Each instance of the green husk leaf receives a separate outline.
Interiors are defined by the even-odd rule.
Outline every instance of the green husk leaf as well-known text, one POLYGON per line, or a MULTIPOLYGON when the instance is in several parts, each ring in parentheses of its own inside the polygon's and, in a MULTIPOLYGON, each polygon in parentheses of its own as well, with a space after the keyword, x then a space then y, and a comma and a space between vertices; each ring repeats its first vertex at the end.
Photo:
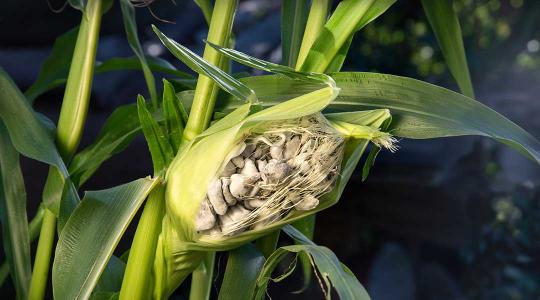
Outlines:
POLYGON ((30 244, 28 224, 26 212, 26 194, 25 187, 19 160, 19 154, 11 143, 7 130, 0 120, 0 219, 2 226, 3 247, 8 262, 12 280, 17 294, 17 299, 27 299, 29 284, 31 276, 31 265, 30 244))
POLYGON ((152 189, 159 183, 159 179, 144 178, 106 190, 87 192, 81 203, 72 214, 60 235, 56 250, 52 273, 53 283, 53 294, 55 299, 85 299, 89 297, 122 235, 136 212, 152 189))
POLYGON ((341 299, 352 299, 356 300, 363 299, 370 299, 369 295, 349 269, 342 264, 331 250, 325 247, 316 245, 292 226, 285 226, 282 230, 295 240, 299 244, 295 245, 280 247, 266 261, 258 278, 255 299, 263 299, 265 295, 266 290, 269 280, 278 281, 282 280, 287 274, 276 279, 271 278, 272 273, 277 266, 279 262, 283 260, 289 252, 294 253, 305 253, 309 255, 313 265, 317 270, 326 288, 325 293, 326 298, 330 298, 331 294, 331 290, 333 287, 341 299))
POLYGON ((474 99, 474 91, 470 75, 465 52, 459 20, 452 7, 452 1, 448 0, 430 1, 432 0, 421 0, 422 4, 428 20, 434 32, 446 62, 452 75, 456 81, 463 94, 474 99))
POLYGON ((169 142, 169 140, 158 123, 154 119, 152 115, 146 106, 146 102, 140 94, 137 99, 137 104, 139 120, 151 154, 155 173, 157 174, 166 168, 174 157, 174 153, 172 146, 169 142))
POLYGON ((213 79, 221 88, 242 101, 247 102, 256 102, 256 97, 253 91, 233 77, 217 67, 210 64, 187 48, 164 35, 157 27, 153 26, 153 30, 164 45, 168 48, 171 53, 185 64, 198 73, 205 75, 213 79))
POLYGON ((282 63, 290 67, 294 67, 297 61, 307 20, 308 14, 308 0, 282 0, 281 17, 281 30, 282 52, 282 63))
POLYGON ((151 71, 147 61, 143 50, 138 37, 137 30, 135 14, 135 10, 132 4, 129 0, 120 0, 120 4, 121 8, 124 26, 129 45, 138 58, 142 69, 149 92, 151 100, 155 108, 157 108, 157 94, 154 76, 151 71))
POLYGON ((219 293, 218 300, 252 299, 256 285, 256 281, 265 261, 265 257, 257 250, 253 244, 247 242, 247 244, 229 252, 225 273, 219 293))

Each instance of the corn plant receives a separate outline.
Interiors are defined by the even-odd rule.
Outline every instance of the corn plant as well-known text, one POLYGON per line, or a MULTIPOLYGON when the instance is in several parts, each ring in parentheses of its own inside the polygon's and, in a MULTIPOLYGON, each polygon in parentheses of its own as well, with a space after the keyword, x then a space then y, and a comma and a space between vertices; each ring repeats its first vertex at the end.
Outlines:
POLYGON ((127 39, 136 56, 95 62, 101 18, 113 2, 106 0, 68 0, 69 4, 82 12, 81 25, 58 38, 35 83, 23 94, 0 68, 0 208, 6 261, 0 269, 1 283, 9 276, 20 299, 44 299, 50 269, 54 299, 166 299, 179 289, 189 290, 190 299, 209 299, 213 283, 215 252, 229 252, 218 299, 264 299, 269 281, 279 282, 291 274, 299 262, 304 272, 306 286, 316 271, 326 298, 334 292, 342 299, 370 299, 368 294, 351 271, 330 250, 311 242, 316 214, 337 203, 348 181, 362 161, 361 176, 365 180, 380 151, 399 151, 399 138, 422 139, 467 135, 488 136, 510 146, 534 162, 540 162, 540 143, 526 131, 474 99, 459 23, 449 1, 421 1, 460 93, 410 78, 367 72, 340 72, 355 33, 389 9, 396 0, 343 0, 332 10, 332 0, 282 0, 282 64, 271 63, 234 50, 232 32, 237 0, 197 1, 210 28, 202 58, 153 26, 156 36, 173 55, 199 75, 195 77, 179 71, 166 61, 145 56, 137 35, 134 2, 120 0, 127 39), (93 75, 121 69, 141 69, 147 84, 149 99, 139 96, 133 104, 118 107, 107 120, 95 142, 82 150, 78 149, 88 109, 93 75), (87 192, 79 199, 79 187, 91 177, 104 161, 124 150, 137 134, 145 136, 154 166, 150 176, 107 189, 87 192), (25 188, 19 163, 20 154, 50 166, 39 211, 28 223, 25 188), (66 84, 58 125, 32 109, 32 100, 45 91, 66 84), (227 71, 233 61, 271 74, 259 76, 234 76, 227 71), (130 249, 122 254, 115 250, 129 224, 137 221, 130 249), (276 277, 275 267, 292 255, 289 271, 276 277), (165 74, 162 91, 158 92, 154 72, 165 74), (281 231, 293 241, 277 248, 281 231), (39 237, 33 263, 29 244, 39 237), (191 275, 191 287, 182 283, 191 275), (143 212, 138 220, 133 220, 139 209, 143 212))

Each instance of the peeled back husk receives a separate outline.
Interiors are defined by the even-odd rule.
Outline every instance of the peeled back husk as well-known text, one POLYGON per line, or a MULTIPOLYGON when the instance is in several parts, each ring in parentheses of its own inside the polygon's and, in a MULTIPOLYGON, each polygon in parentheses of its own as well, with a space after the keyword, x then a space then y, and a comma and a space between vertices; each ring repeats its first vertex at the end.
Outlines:
POLYGON ((166 220, 163 224, 163 240, 161 265, 168 266, 170 277, 166 283, 167 291, 179 284, 190 272, 192 260, 189 264, 179 256, 190 256, 196 261, 206 251, 221 251, 231 249, 258 238, 280 227, 326 208, 336 203, 361 156, 369 142, 369 137, 360 139, 357 131, 352 137, 342 128, 335 129, 335 124, 366 127, 376 132, 390 116, 388 109, 343 114, 337 113, 324 116, 319 112, 329 103, 328 96, 334 92, 322 89, 250 115, 250 104, 243 105, 217 122, 187 145, 180 151, 167 172, 167 184, 166 199, 167 209, 166 220), (284 193, 277 212, 254 196, 268 193, 259 182, 265 180, 266 184, 281 184, 284 177, 289 179, 287 186, 302 174, 309 175, 312 171, 328 175, 334 166, 334 176, 319 176, 319 180, 312 182, 318 192, 305 195, 306 202, 301 201, 302 190, 284 193), (209 219, 205 226, 197 228, 197 220, 201 214, 201 208, 207 212, 209 186, 219 191, 217 182, 221 182, 220 188, 227 210, 223 215, 214 214, 217 223, 223 227, 207 229, 214 221, 209 219), (298 123, 310 119, 325 125, 338 142, 322 147, 313 147, 310 143, 315 143, 318 138, 310 139, 294 130, 298 123), (338 159, 332 164, 328 164, 328 159, 322 159, 314 163, 306 153, 310 151, 337 154, 338 159), (260 136, 271 139, 266 152, 252 143, 260 136), (242 180, 249 185, 248 190, 232 193, 233 182, 237 180, 242 180), (276 130, 276 124, 288 125, 276 132, 274 137, 270 131, 276 130), (237 226, 247 217, 249 226, 237 226), (175 267, 175 262, 184 261, 182 268, 175 267), (226 196, 223 190, 228 185, 230 194, 226 196), (271 146, 282 147, 270 153, 271 146), (235 196, 236 202, 226 199, 231 195, 235 196), (283 139, 283 145, 273 145, 283 139), (238 156, 244 156, 243 165, 238 156), (327 93, 325 97, 320 97, 322 93, 327 93), (319 100, 309 102, 310 98, 319 100), (253 214, 258 209, 259 213, 253 214))

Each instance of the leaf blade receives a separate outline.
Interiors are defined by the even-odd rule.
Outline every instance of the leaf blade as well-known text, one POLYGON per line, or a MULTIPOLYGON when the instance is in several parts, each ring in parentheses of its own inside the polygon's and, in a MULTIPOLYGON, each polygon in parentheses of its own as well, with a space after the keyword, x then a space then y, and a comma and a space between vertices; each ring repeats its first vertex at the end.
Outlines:
POLYGON ((462 36, 460 24, 457 16, 455 13, 449 0, 442 0, 438 1, 422 0, 422 4, 428 20, 433 30, 446 62, 452 75, 456 81, 462 93, 469 97, 474 98, 474 91, 467 62, 462 36))
POLYGON ((19 161, 19 154, 12 145, 6 129, 0 121, 0 219, 2 226, 3 245, 9 265, 11 275, 17 295, 17 299, 26 299, 28 294, 29 284, 31 276, 31 267, 30 242, 27 215, 26 212, 26 193, 22 174, 19 161))
POLYGON ((152 189, 159 183, 159 179, 144 178, 110 189, 86 193, 82 202, 74 211, 60 235, 55 254, 55 259, 53 265, 53 296, 58 299, 85 299, 89 297, 114 249, 119 241, 123 233, 138 209, 152 189))
POLYGON ((281 29, 282 51, 282 63, 290 67, 294 67, 298 58, 300 48, 301 48, 302 39, 308 16, 308 0, 282 0, 281 19, 281 29))

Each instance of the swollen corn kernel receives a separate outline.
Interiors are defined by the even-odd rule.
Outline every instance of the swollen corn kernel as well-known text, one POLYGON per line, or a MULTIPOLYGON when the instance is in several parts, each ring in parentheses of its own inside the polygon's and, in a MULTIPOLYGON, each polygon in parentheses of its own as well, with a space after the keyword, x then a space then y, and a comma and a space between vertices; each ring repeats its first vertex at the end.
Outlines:
POLYGON ((207 200, 201 205, 195 228, 201 234, 218 234, 230 236, 252 229, 259 229, 286 216, 292 210, 306 211, 314 209, 319 205, 319 197, 331 189, 336 180, 343 155, 344 139, 318 114, 281 122, 270 122, 253 129, 249 135, 243 139, 228 157, 233 157, 228 161, 224 162, 222 170, 208 186, 207 200), (208 226, 214 224, 213 228, 208 226))

